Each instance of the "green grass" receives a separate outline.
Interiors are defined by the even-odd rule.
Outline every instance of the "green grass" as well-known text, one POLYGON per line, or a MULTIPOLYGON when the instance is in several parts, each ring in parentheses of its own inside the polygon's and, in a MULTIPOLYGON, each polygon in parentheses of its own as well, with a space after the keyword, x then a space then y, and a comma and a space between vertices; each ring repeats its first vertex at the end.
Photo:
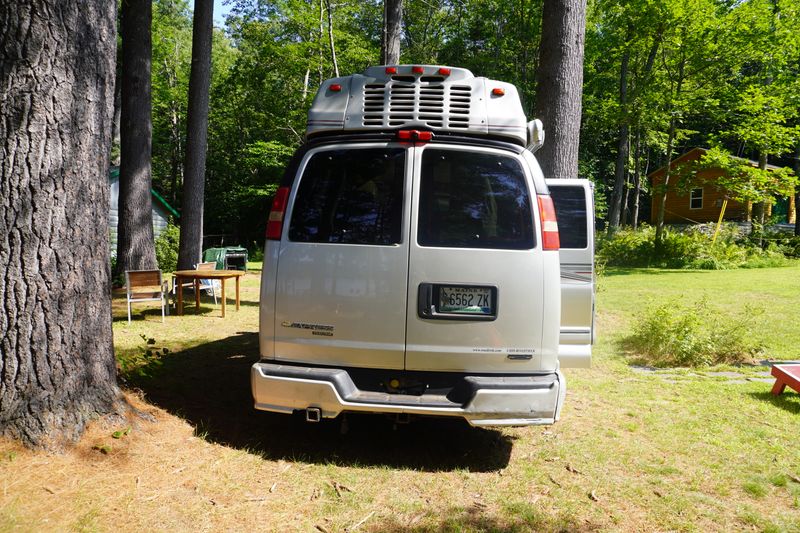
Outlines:
POLYGON ((601 332, 606 336, 616 337, 630 330, 634 317, 651 302, 661 302, 676 298, 687 303, 693 303, 705 297, 710 305, 725 310, 743 310, 746 303, 754 304, 766 312, 754 322, 759 342, 766 346, 765 357, 769 359, 800 359, 800 315, 797 311, 800 293, 800 265, 781 268, 749 269, 721 271, 701 271, 609 268, 599 282, 598 310, 612 321, 611 328, 601 332))

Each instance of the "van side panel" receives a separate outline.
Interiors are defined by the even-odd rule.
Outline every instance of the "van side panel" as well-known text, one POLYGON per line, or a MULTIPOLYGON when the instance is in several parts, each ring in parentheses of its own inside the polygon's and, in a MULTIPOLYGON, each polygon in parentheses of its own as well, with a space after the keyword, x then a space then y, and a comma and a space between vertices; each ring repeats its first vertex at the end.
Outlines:
POLYGON ((594 228, 593 189, 590 181, 583 179, 554 179, 547 181, 556 210, 561 238, 560 260, 561 282, 561 313, 559 358, 561 367, 590 367, 595 305, 594 254, 594 228))
POLYGON ((274 359, 275 355, 274 334, 275 336, 275 291, 277 276, 278 259, 280 247, 280 241, 266 240, 261 280, 260 295, 259 338, 260 355, 262 359, 274 359))

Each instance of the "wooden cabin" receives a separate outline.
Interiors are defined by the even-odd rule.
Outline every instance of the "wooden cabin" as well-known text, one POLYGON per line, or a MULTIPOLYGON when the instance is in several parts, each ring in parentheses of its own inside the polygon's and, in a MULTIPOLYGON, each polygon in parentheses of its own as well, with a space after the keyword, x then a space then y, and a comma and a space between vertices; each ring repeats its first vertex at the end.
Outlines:
MULTIPOLYGON (((716 182, 723 173, 724 169, 712 168, 699 171, 691 186, 680 190, 677 185, 683 176, 680 172, 686 172, 686 164, 699 160, 706 151, 702 148, 694 148, 672 160, 670 182, 667 190, 664 221, 669 224, 688 224, 717 222, 727 192, 717 187, 716 182)), ((724 216, 724 221, 749 221, 752 206, 729 199, 724 216)), ((665 166, 649 174, 648 178, 654 191, 663 184, 666 168, 665 166)), ((785 222, 794 223, 794 197, 778 200, 786 205, 781 207, 787 214, 785 222)), ((656 224, 661 197, 659 194, 653 194, 651 201, 651 223, 656 224)), ((748 160, 754 167, 758 166, 758 161, 748 160)), ((767 169, 778 169, 773 165, 768 165, 767 169)))
MULTIPOLYGON (((109 200, 109 244, 112 255, 116 253, 117 241, 118 210, 119 196, 119 167, 114 166, 109 170, 109 185, 110 189, 109 200)), ((166 227, 171 218, 176 221, 180 216, 178 212, 160 195, 153 189, 151 189, 152 201, 152 218, 154 234, 154 238, 157 238, 166 227)))

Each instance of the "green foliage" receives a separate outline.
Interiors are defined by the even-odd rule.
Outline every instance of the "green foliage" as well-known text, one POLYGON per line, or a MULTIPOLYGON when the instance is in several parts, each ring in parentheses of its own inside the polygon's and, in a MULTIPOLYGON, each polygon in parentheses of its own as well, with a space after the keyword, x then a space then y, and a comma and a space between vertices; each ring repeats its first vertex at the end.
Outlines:
MULTIPOLYGON (((778 167, 791 163, 778 155, 799 142, 800 80, 797 75, 800 40, 796 28, 800 7, 795 0, 737 2, 712 0, 592 0, 587 7, 583 112, 580 151, 580 174, 596 183, 598 217, 606 217, 621 126, 628 126, 630 151, 626 169, 627 187, 632 188, 634 174, 639 175, 643 204, 651 192, 645 175, 666 163, 668 138, 673 137, 670 156, 694 146, 718 145, 730 152, 752 159, 766 153, 778 167), (627 99, 621 102, 620 89, 623 60, 626 67, 627 99)), ((382 18, 382 2, 350 0, 334 2, 234 0, 224 30, 216 29, 213 38, 205 217, 206 234, 224 234, 241 243, 261 240, 271 197, 292 151, 302 142, 308 108, 321 81, 335 74, 327 32, 332 30, 340 75, 348 75, 378 63, 382 18)), ((514 83, 520 92, 525 112, 532 114, 541 29, 541 3, 492 0, 430 0, 404 2, 404 24, 401 63, 444 64, 469 68, 473 73, 514 83)), ((187 0, 155 0, 153 14, 153 185, 179 208, 186 125, 186 97, 191 59, 191 14, 187 0)), ((731 171, 730 183, 720 182, 738 198, 764 197, 778 188, 785 190, 791 184, 776 173, 759 177, 755 168, 731 171)))
POLYGON ((180 228, 170 222, 155 241, 155 248, 156 258, 159 269, 165 272, 173 272, 177 267, 180 233, 180 228))
POLYGON ((121 439, 129 434, 131 430, 131 427, 126 427, 125 429, 121 430, 114 431, 111 436, 115 439, 121 439))
POLYGON ((133 351, 128 353, 117 353, 116 356, 119 375, 121 380, 125 382, 132 379, 150 376, 156 370, 163 364, 163 358, 172 352, 165 346, 158 347, 155 339, 140 333, 143 344, 133 351))
POLYGON ((637 362, 657 367, 692 367, 749 362, 762 351, 762 345, 756 341, 752 330, 754 319, 763 314, 763 310, 747 304, 738 313, 726 313, 712 307, 704 297, 693 304, 687 304, 678 299, 674 299, 650 306, 635 323, 632 334, 622 341, 626 348, 632 352, 637 362))
POLYGON ((736 225, 724 225, 715 242, 712 243, 715 224, 709 224, 680 230, 665 228, 661 247, 657 253, 655 243, 655 228, 646 225, 637 230, 623 229, 611 236, 597 234, 597 260, 609 266, 639 267, 680 268, 715 270, 722 270, 736 268, 757 268, 783 266, 789 263, 788 257, 795 257, 800 240, 786 238, 785 245, 775 242, 762 249, 740 235, 736 225))

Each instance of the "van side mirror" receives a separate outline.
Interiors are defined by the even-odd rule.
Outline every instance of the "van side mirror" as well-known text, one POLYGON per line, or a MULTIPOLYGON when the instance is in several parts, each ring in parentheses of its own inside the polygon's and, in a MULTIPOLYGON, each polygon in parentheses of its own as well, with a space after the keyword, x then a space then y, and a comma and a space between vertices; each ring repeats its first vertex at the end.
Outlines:
POLYGON ((528 142, 526 149, 534 153, 543 145, 545 138, 545 131, 542 122, 538 118, 527 122, 527 136, 528 142))

